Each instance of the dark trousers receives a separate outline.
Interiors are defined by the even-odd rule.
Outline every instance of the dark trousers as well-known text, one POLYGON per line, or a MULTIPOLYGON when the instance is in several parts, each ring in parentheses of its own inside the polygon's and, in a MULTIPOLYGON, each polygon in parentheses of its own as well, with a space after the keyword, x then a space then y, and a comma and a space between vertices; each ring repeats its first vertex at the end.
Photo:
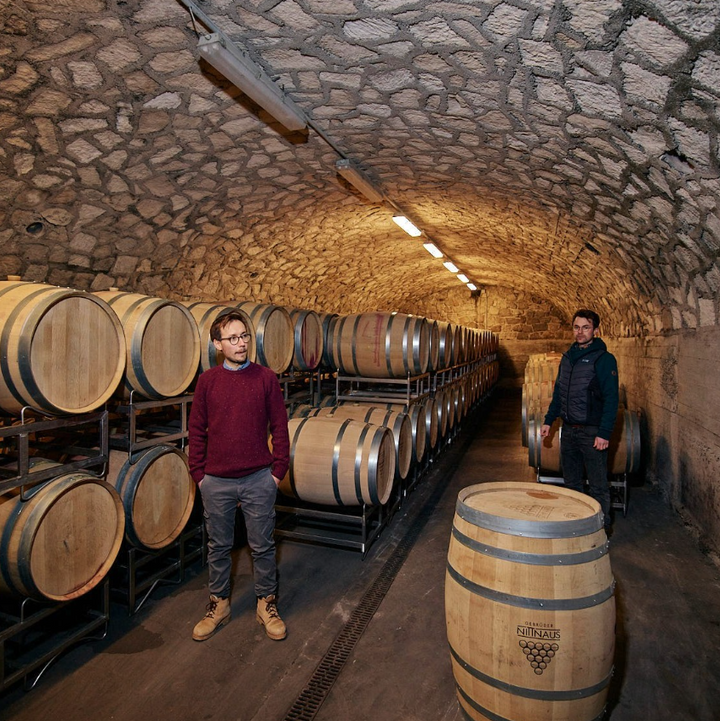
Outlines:
POLYGON ((277 487, 268 468, 239 479, 223 478, 207 475, 203 478, 200 488, 204 509, 204 515, 208 537, 209 592, 221 598, 229 598, 231 582, 231 552, 233 547, 236 511, 239 503, 244 517, 253 564, 255 593, 258 598, 277 594, 277 570, 274 535, 277 487))
POLYGON ((600 451, 593 447, 598 430, 598 426, 573 426, 565 423, 562 428, 561 458, 564 482, 567 487, 580 492, 584 492, 586 477, 589 485, 589 495, 599 503, 603 512, 606 526, 610 525, 610 491, 608 479, 608 450, 600 451))

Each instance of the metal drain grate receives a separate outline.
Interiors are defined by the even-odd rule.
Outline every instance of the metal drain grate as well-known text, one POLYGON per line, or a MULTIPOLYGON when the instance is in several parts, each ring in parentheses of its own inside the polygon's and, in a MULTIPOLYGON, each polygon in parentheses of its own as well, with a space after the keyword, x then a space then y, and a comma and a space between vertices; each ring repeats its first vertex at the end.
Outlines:
MULTIPOLYGON (((416 541, 433 512, 445 490, 446 483, 438 482, 433 492, 382 568, 372 585, 366 592, 316 668, 308 682, 284 717, 283 721, 312 721, 315 717, 347 660, 373 617, 416 541)), ((470 436, 459 450, 459 454, 453 454, 455 459, 461 458, 471 440, 470 436)), ((451 476, 460 461, 456 460, 446 470, 444 475, 451 476)))

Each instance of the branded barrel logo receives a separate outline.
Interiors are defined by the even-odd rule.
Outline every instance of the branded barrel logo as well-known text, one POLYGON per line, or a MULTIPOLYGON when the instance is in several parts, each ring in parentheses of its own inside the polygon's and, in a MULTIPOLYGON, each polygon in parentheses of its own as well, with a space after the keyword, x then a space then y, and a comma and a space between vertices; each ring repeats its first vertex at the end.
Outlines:
POLYGON ((536 675, 542 675, 559 650, 560 630, 551 627, 517 626, 517 634, 520 638, 519 647, 536 675))

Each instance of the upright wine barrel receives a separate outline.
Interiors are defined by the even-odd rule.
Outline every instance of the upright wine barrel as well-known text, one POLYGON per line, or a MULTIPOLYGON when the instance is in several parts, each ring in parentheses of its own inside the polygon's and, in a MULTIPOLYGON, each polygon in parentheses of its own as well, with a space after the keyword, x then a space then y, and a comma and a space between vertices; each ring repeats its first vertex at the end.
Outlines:
POLYGON ((333 340, 330 352, 333 367, 345 374, 374 378, 402 378, 424 374, 427 370, 429 361, 429 328, 425 318, 397 313, 382 313, 378 312, 343 316, 334 323, 333 340))
POLYGON ((150 399, 158 399, 180 395, 186 390, 196 376, 200 358, 200 340, 197 325, 190 311, 178 302, 127 292, 108 290, 94 294, 109 304, 119 317, 125 332, 127 363, 122 395, 126 398, 133 392, 150 399))
POLYGON ((119 319, 103 300, 89 293, 47 285, 16 281, 1 281, 0 287, 0 409, 9 414, 16 414, 26 405, 56 414, 75 414, 90 412, 102 406, 113 394, 121 382, 125 368, 125 339, 119 319))
POLYGON ((530 417, 534 417, 535 413, 540 413, 544 414, 547 410, 552 400, 554 387, 554 383, 549 381, 534 381, 523 384, 522 390, 522 439, 524 447, 528 445, 528 422, 530 417))
POLYGON ((258 363, 269 368, 278 374, 285 372, 292 362, 294 350, 294 338, 293 323, 287 310, 280 306, 244 301, 237 303, 236 307, 245 312, 250 319, 255 329, 256 351, 256 359, 258 363))
POLYGON ((233 310, 242 314, 247 331, 251 334, 251 340, 248 346, 248 359, 252 361, 256 360, 256 347, 254 327, 248 315, 243 311, 233 306, 198 301, 198 302, 183 303, 191 313, 196 322, 200 340, 200 373, 222 363, 224 358, 222 352, 217 350, 210 336, 210 330, 212 325, 217 318, 233 310))
POLYGON ((119 552, 123 537, 124 515, 121 500, 112 485, 84 472, 72 472, 25 490, 28 500, 21 500, 19 488, 0 496, 0 594, 44 600, 66 601, 80 596, 92 589, 105 577, 119 552))
POLYGON ((120 494, 125 512, 125 537, 130 544, 138 548, 152 550, 161 549, 173 542, 185 527, 193 508, 196 485, 190 476, 187 458, 183 452, 172 446, 160 444, 129 458, 126 453, 111 451, 108 480, 120 494))
POLYGON ((283 494, 311 503, 336 506, 384 505, 390 497, 395 471, 395 456, 392 434, 388 428, 353 420, 328 417, 311 417, 289 420, 289 433, 291 442, 289 471, 278 487, 283 494))
POLYGON ((308 415, 357 420, 366 423, 388 427, 391 432, 394 442, 396 456, 395 471, 399 479, 406 479, 411 466, 413 450, 413 438, 411 421, 406 413, 355 403, 342 403, 337 406, 312 410, 308 415))
POLYGON ((287 309, 293 324, 293 346, 294 350, 292 362, 292 367, 299 371, 308 371, 316 369, 321 363, 324 346, 324 331, 321 319, 317 313, 311 310, 303 309, 287 309))
POLYGON ((612 673, 615 615, 614 584, 599 504, 588 496, 563 488, 545 488, 531 482, 477 484, 459 492, 448 554, 445 591, 446 625, 457 694, 461 707, 470 718, 479 721, 505 719, 516 721, 597 721, 602 715, 612 673))

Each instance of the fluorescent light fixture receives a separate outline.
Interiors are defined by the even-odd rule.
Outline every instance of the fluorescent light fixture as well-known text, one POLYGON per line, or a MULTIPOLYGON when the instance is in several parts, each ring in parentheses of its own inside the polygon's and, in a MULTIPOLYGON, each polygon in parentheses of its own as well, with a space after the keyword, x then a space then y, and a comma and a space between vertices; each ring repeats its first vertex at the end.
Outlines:
POLYGON ((288 98, 284 94, 263 70, 237 45, 220 33, 215 33, 201 36, 198 45, 198 51, 202 57, 242 91, 289 130, 303 130, 307 125, 307 119, 303 111, 288 98))
POLYGON ((468 284, 467 282, 467 287, 472 291, 473 291, 477 290, 477 286, 471 282, 469 282, 468 284))
POLYGON ((382 192, 376 188, 364 174, 348 159, 339 159, 335 164, 337 171, 341 176, 358 190, 369 200, 374 203, 382 203, 384 198, 382 192))
POLYGON ((400 215, 392 217, 393 221, 407 233, 413 237, 417 237, 422 234, 420 230, 411 222, 404 216, 400 215))
POLYGON ((433 257, 438 258, 443 257, 443 253, 432 243, 426 243, 422 245, 433 257))
POLYGON ((457 275, 458 278, 462 283, 466 284, 470 281, 469 280, 466 275, 465 275, 461 273, 457 275))
POLYGON ((456 274, 460 271, 459 270, 451 261, 447 261, 442 264, 452 273, 456 274))

